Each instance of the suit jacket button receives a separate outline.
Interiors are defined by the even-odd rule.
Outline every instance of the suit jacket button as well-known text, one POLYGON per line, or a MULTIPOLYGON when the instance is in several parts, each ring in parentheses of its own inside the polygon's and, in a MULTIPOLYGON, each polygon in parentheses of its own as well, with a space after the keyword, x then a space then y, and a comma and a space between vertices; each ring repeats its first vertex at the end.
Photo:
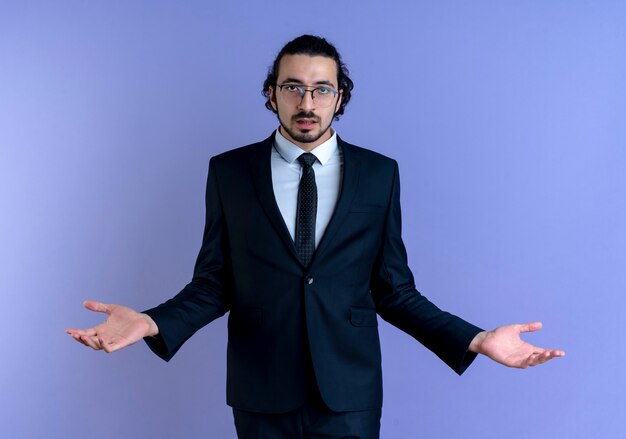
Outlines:
POLYGON ((315 279, 311 276, 308 276, 306 279, 306 283, 309 285, 313 284, 314 280, 315 279))

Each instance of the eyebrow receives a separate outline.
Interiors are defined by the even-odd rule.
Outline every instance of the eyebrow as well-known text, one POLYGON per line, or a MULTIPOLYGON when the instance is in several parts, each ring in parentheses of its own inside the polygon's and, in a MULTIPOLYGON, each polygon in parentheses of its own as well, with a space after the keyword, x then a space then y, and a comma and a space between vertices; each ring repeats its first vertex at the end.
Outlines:
MULTIPOLYGON (((289 83, 304 84, 300 79, 294 78, 288 77, 290 78, 286 78, 283 82, 283 84, 289 83)), ((336 88, 336 86, 330 81, 325 80, 321 80, 314 83, 314 85, 328 85, 336 88)))

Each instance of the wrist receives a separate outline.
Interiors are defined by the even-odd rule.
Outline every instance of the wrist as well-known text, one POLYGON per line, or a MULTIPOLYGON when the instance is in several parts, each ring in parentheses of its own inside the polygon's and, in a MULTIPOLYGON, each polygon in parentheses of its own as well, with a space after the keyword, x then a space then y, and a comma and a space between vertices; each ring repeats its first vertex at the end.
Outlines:
POLYGON ((487 331, 483 331, 479 333, 472 339, 472 340, 468 348, 468 351, 480 354, 481 352, 482 354, 482 345, 484 341, 487 336, 487 331))
POLYGON ((153 337, 159 334, 159 329, 155 322, 154 321, 148 314, 142 313, 141 314, 140 314, 144 320, 145 320, 148 325, 147 331, 146 332, 145 337, 153 337))

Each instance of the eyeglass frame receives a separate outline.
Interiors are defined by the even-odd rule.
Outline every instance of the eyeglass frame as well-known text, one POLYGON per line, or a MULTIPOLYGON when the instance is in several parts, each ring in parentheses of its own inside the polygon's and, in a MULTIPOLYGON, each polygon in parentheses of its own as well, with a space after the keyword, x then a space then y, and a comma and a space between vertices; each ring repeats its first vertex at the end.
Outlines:
POLYGON ((287 86, 294 87, 298 89, 300 93, 301 102, 307 92, 311 92, 311 98, 315 103, 315 98, 313 94, 316 90, 323 89, 328 89, 333 95, 333 101, 342 90, 337 90, 331 87, 326 85, 315 86, 308 86, 286 82, 288 83, 276 84, 276 87, 280 89, 281 95, 283 92, 283 88, 287 86), (311 88, 310 90, 306 88, 311 88))

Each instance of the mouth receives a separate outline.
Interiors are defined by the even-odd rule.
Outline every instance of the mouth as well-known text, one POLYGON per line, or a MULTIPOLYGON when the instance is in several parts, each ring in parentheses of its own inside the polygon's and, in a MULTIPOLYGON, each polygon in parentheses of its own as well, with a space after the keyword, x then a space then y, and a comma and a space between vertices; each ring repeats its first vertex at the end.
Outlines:
POLYGON ((299 118, 295 120, 296 124, 297 127, 301 130, 309 130, 313 129, 316 124, 318 123, 316 119, 310 118, 299 118))

